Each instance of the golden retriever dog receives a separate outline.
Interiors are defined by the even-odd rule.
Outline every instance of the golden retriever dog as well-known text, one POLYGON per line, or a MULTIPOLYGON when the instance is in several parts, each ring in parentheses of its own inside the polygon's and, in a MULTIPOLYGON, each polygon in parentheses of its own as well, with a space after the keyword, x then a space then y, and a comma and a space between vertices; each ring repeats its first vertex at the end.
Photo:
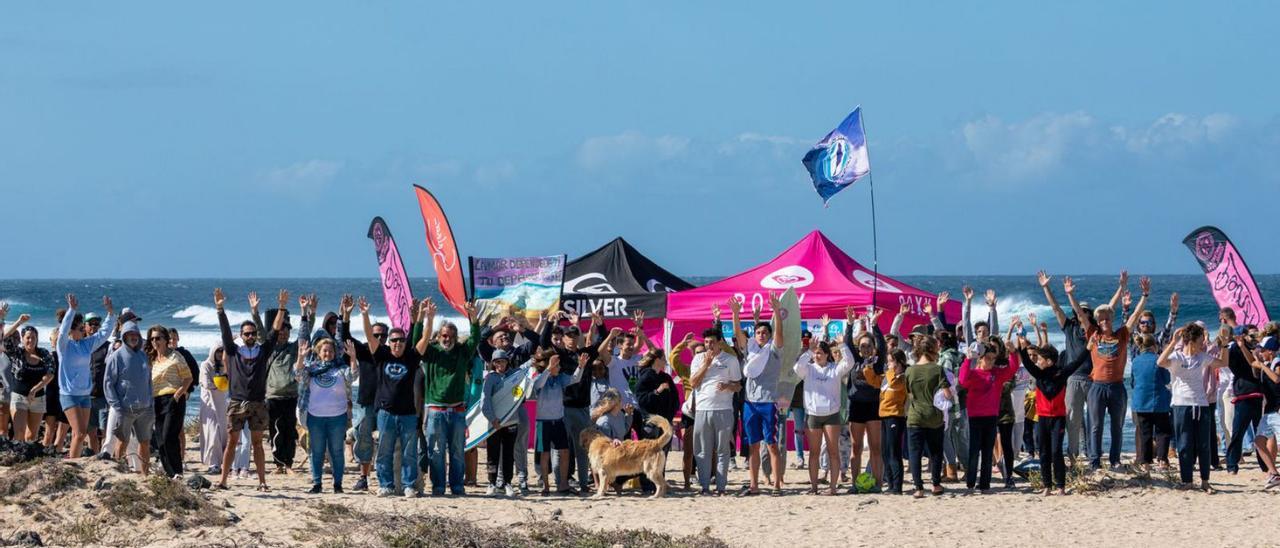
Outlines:
POLYGON ((597 498, 605 496, 606 490, 615 478, 644 473, 656 486, 656 492, 651 498, 665 497, 667 486, 665 478, 665 468, 666 456, 663 449, 671 439, 672 433, 671 425, 665 418, 655 414, 649 416, 647 422, 659 428, 662 433, 657 439, 633 440, 626 440, 615 446, 613 441, 595 428, 588 428, 581 433, 581 441, 587 452, 591 469, 595 473, 598 484, 597 498))

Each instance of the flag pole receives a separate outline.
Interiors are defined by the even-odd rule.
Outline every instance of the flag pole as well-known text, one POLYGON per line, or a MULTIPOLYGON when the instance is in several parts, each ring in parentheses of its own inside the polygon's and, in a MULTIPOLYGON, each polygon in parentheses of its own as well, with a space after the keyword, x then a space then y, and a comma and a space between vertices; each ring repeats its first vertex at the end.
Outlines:
MULTIPOLYGON (((873 298, 872 307, 876 306, 877 302, 879 281, 878 274, 878 241, 875 204, 873 175, 869 170, 867 176, 870 189, 871 214, 873 229, 873 274, 874 278, 873 287, 873 298)), ((859 105, 858 115, 864 136, 867 135, 865 121, 859 105)), ((866 147, 869 160, 869 143, 863 143, 866 147)))

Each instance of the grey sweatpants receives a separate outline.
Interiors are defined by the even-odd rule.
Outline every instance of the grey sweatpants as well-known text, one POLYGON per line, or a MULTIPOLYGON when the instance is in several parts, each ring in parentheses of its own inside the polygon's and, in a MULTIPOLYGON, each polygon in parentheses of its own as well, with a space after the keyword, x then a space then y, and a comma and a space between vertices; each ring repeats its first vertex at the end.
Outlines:
POLYGON ((1067 408, 1067 446, 1066 455, 1073 460, 1083 451, 1080 443, 1084 442, 1083 452, 1089 455, 1088 439, 1085 435, 1088 427, 1088 422, 1085 409, 1088 396, 1092 383, 1088 377, 1069 377, 1065 398, 1065 404, 1067 408))
POLYGON ((733 443, 734 414, 733 409, 704 411, 700 410, 695 412, 694 439, 698 479, 701 488, 707 491, 710 487, 710 477, 713 459, 716 467, 716 490, 722 493, 726 489, 730 458, 733 452, 733 443))
POLYGON ((564 422, 569 436, 572 455, 570 465, 577 464, 576 476, 580 492, 587 492, 590 479, 589 461, 586 452, 581 445, 581 433, 587 428, 591 426, 589 410, 585 408, 575 408, 565 407, 564 422))
POLYGON ((528 476, 527 470, 528 466, 528 444, 531 421, 526 410, 522 409, 518 414, 518 422, 516 440, 514 451, 515 479, 515 485, 522 489, 526 489, 528 476))

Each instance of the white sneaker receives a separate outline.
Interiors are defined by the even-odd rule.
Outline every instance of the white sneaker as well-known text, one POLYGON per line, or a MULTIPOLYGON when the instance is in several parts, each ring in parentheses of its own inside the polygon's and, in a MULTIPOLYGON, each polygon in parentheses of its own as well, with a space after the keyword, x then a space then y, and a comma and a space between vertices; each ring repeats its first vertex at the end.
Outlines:
POLYGON ((497 492, 497 487, 494 485, 489 485, 486 491, 486 495, 491 496, 496 496, 498 491, 497 492))
POLYGON ((411 487, 405 487, 403 491, 404 498, 417 498, 417 493, 415 489, 411 487))
POLYGON ((393 490, 390 488, 380 488, 378 491, 378 497, 388 497, 393 494, 393 490))
POLYGON ((505 486, 505 495, 510 498, 515 497, 515 491, 512 485, 509 484, 505 486))

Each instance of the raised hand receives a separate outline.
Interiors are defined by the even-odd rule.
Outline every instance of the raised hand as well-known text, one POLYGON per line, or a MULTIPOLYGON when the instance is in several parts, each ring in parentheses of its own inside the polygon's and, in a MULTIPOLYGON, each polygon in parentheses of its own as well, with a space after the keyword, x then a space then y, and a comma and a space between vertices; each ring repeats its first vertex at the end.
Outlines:
POLYGON ((1074 293, 1076 287, 1073 280, 1070 276, 1066 276, 1063 280, 1063 284, 1064 292, 1070 295, 1074 293))
POLYGON ((856 315, 856 308, 851 305, 845 307, 845 319, 848 324, 852 324, 854 322, 856 315))
POLYGON ((643 310, 636 310, 633 314, 633 320, 637 328, 643 328, 644 320, 644 314, 643 310))
POLYGON ((285 309, 289 301, 289 292, 285 289, 279 290, 277 302, 280 309, 285 309))
POLYGON ((297 342, 298 348, 299 356, 306 356, 309 352, 311 346, 310 342, 307 337, 299 337, 297 342))
MULTIPOLYGON (((418 315, 419 319, 425 318, 427 314, 431 302, 432 301, 428 298, 421 300, 418 304, 418 315)), ((366 302, 365 305, 361 309, 363 314, 368 314, 368 307, 366 302)))
POLYGON ((1039 285, 1043 288, 1047 288, 1051 280, 1051 276, 1043 270, 1040 270, 1037 275, 1039 285))
POLYGON ((257 311, 259 308, 260 300, 258 295, 255 291, 251 291, 248 295, 248 303, 252 311, 257 311))
POLYGON ((10 305, 6 302, 0 302, 0 321, 3 321, 7 315, 10 309, 10 305))
MULTIPOLYGON (((308 309, 308 295, 304 293, 298 296, 298 303, 300 311, 300 314, 305 314, 308 309)), ((251 293, 251 299, 256 298, 256 293, 251 293)))
POLYGON ((985 293, 985 298, 986 304, 990 307, 994 307, 996 304, 996 293, 994 289, 987 289, 985 293))
POLYGON ((473 301, 466 301, 464 304, 464 312, 467 316, 469 320, 475 320, 477 317, 478 309, 476 303, 473 301))
POLYGON ((936 305, 938 310, 943 310, 943 306, 949 301, 950 297, 949 291, 943 291, 938 293, 937 298, 937 303, 936 305))
POLYGON ((611 338, 615 338, 619 336, 623 333, 622 329, 618 327, 610 328, 609 337, 611 338))
POLYGON ((603 322, 603 316, 600 314, 591 314, 590 319, 590 324, 593 328, 602 324, 603 322))
POLYGON ((76 296, 69 292, 66 296, 66 302, 69 310, 78 310, 78 300, 76 296))
POLYGON ((967 303, 972 301, 975 293, 972 287, 966 285, 962 289, 962 295, 967 303))
POLYGON ((777 310, 780 306, 780 296, 779 296, 773 292, 769 292, 769 302, 772 309, 777 310))
POLYGON ((1131 307, 1132 303, 1132 299, 1130 291, 1126 288, 1122 293, 1122 305, 1126 308, 1131 307))
POLYGON ((904 303, 900 305, 899 314, 902 315, 906 315, 909 311, 909 305, 905 303, 904 303))
POLYGON ((102 300, 103 306, 109 316, 114 315, 114 307, 112 299, 108 296, 104 296, 102 300))
POLYGON ((871 308, 870 306, 866 318, 873 324, 876 322, 883 312, 883 309, 872 306, 871 308))
POLYGON ((1036 315, 1033 311, 1028 314, 1028 322, 1034 327, 1038 324, 1036 315))
POLYGON ((932 317, 933 315, 933 307, 932 303, 926 302, 923 307, 924 315, 932 317))
POLYGON ((715 322, 720 322, 721 316, 721 309, 719 304, 712 304, 712 312, 713 318, 715 322))
POLYGON ((308 299, 309 309, 310 314, 314 317, 318 308, 318 297, 316 293, 311 293, 308 299))
POLYGON ((220 288, 215 288, 213 297, 215 306, 217 309, 222 310, 224 306, 225 300, 225 296, 220 288))
POLYGON ((367 315, 369 313, 370 307, 366 297, 362 296, 358 298, 357 304, 358 308, 362 313, 367 315))
POLYGON ((1176 315, 1178 311, 1179 307, 1179 296, 1177 292, 1174 292, 1171 297, 1170 302, 1170 307, 1171 313, 1176 315))
POLYGON ((742 309, 742 301, 735 297, 729 299, 728 303, 730 307, 730 311, 734 314, 739 314, 742 309))
POLYGON ((352 364, 357 363, 356 350, 353 340, 347 339, 344 343, 344 349, 346 354, 349 358, 352 364))
POLYGON ((354 308, 355 302, 351 294, 345 294, 341 297, 340 304, 340 311, 343 316, 347 316, 354 308))
POLYGON ((552 354, 547 361, 547 372, 553 375, 558 374, 560 370, 560 358, 558 354, 552 354))
POLYGON ((578 363, 579 367, 583 368, 587 367, 591 359, 589 355, 585 353, 578 354, 578 363))
POLYGON ((569 315, 569 320, 572 326, 579 326, 581 317, 580 314, 575 312, 575 313, 569 315))
POLYGON ((1144 297, 1149 295, 1151 284, 1150 278, 1146 276, 1142 276, 1139 280, 1139 284, 1144 297))
POLYGON ((30 314, 24 313, 19 316, 17 320, 17 324, 25 324, 30 321, 31 317, 30 314))
POLYGON ((680 344, 687 346, 691 345, 694 341, 695 338, 693 333, 689 332, 691 333, 686 333, 680 344))
POLYGON ((1129 274, 1128 274, 1127 270, 1122 270, 1120 274, 1119 281, 1119 285, 1122 287, 1127 286, 1129 274))
POLYGON ((1023 322, 1021 316, 1015 315, 1011 324, 1011 327, 1016 330, 1023 326, 1023 322))

